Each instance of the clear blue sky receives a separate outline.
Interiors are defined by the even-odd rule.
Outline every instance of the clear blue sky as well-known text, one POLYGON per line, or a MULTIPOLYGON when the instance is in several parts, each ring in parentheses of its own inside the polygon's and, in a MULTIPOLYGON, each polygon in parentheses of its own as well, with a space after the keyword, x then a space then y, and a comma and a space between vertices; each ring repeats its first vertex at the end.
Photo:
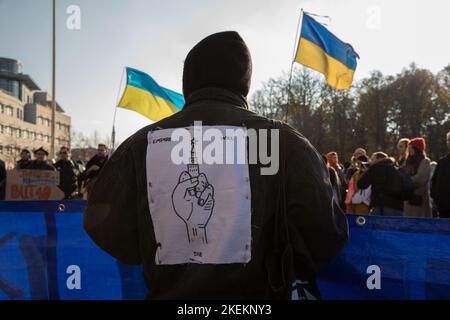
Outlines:
MULTIPOLYGON (((140 0, 57 0, 57 99, 72 118, 73 129, 89 135, 96 129, 104 136, 111 133, 113 110, 116 103, 123 66, 131 66, 149 73, 162 85, 180 92, 183 61, 190 48, 208 34, 225 30, 237 30, 248 43, 253 56, 254 70, 251 93, 260 88, 262 82, 277 76, 289 69, 294 46, 294 41, 300 9, 333 17, 329 29, 345 41, 352 44, 361 57, 356 74, 357 80, 363 77, 376 68, 387 74, 398 73, 412 61, 436 73, 450 62, 450 40, 448 42, 450 2, 441 0, 313 0, 307 1, 281 0, 277 1, 251 0, 180 0, 176 1, 140 0), (81 8, 81 30, 70 30, 66 28, 67 9, 72 4, 81 8)), ((22 61, 24 72, 30 74, 45 91, 51 89, 51 0, 0 0, 0 57, 16 58, 22 61)), ((145 117, 127 110, 118 110, 116 124, 117 138, 120 142, 149 122, 145 117)))

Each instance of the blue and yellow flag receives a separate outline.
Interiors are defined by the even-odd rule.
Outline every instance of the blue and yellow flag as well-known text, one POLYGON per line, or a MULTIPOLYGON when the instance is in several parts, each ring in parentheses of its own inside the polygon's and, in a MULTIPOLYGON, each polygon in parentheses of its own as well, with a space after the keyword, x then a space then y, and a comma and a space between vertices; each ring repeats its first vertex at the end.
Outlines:
POLYGON ((350 44, 344 42, 339 39, 326 28, 307 14, 303 14, 303 18, 300 37, 295 58, 296 62, 313 69, 325 75, 328 85, 333 88, 340 90, 349 90, 352 83, 354 74, 356 68, 358 55, 350 44))
POLYGON ((119 107, 135 111, 154 121, 158 121, 171 115, 181 110, 184 105, 184 99, 182 95, 158 85, 156 81, 149 75, 139 70, 127 67, 127 85, 118 106, 119 107))

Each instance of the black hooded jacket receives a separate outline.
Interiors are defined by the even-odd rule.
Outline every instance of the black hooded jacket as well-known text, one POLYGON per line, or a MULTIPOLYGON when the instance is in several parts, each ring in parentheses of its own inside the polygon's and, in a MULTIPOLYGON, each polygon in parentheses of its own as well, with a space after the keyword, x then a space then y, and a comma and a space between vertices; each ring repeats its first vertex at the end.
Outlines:
MULTIPOLYGON (((256 129, 273 129, 273 122, 248 110, 245 88, 238 86, 233 89, 212 87, 196 88, 206 85, 204 75, 200 75, 202 84, 192 84, 185 89, 186 103, 182 111, 138 131, 119 146, 103 167, 89 196, 84 219, 84 229, 99 246, 122 262, 130 264, 143 264, 145 280, 149 289, 148 299, 254 299, 267 297, 268 284, 266 263, 269 245, 274 242, 274 223, 280 199, 278 195, 279 188, 278 175, 260 175, 261 164, 248 164, 251 195, 251 259, 248 263, 212 264, 191 263, 170 265, 156 265, 155 260, 157 245, 149 207, 146 169, 147 135, 152 130, 187 127, 198 121, 211 126, 222 125, 243 126, 256 129)), ((339 254, 348 239, 347 220, 342 211, 333 203, 331 186, 327 170, 319 154, 305 137, 284 123, 282 128, 287 149, 285 183, 288 226, 291 242, 294 249, 294 260, 302 279, 312 279, 339 254)), ((184 80, 196 81, 195 71, 193 77, 185 75, 184 80)), ((225 48, 224 54, 234 54, 225 48)))
MULTIPOLYGON (((272 221, 276 212, 277 193, 276 176, 260 176, 260 165, 250 165, 251 196, 252 202, 252 259, 249 264, 213 265, 201 265, 195 264, 160 266, 155 265, 156 242, 149 211, 146 182, 146 160, 147 134, 151 129, 191 126, 195 120, 202 120, 204 125, 244 125, 249 128, 271 128, 271 121, 248 110, 244 99, 228 91, 213 88, 198 91, 188 99, 187 106, 180 112, 155 124, 142 129, 121 144, 102 169, 89 197, 84 222, 85 230, 100 247, 124 263, 144 264, 145 278, 150 291, 148 298, 263 298, 267 288, 266 271, 264 267, 264 257, 267 247, 266 241, 270 241, 272 221)), ((346 219, 340 208, 333 207, 332 192, 327 170, 320 155, 304 137, 289 126, 284 125, 288 154, 286 167, 287 173, 286 192, 290 233, 297 259, 306 277, 311 277, 315 275, 337 257, 347 240, 348 234, 346 219)))

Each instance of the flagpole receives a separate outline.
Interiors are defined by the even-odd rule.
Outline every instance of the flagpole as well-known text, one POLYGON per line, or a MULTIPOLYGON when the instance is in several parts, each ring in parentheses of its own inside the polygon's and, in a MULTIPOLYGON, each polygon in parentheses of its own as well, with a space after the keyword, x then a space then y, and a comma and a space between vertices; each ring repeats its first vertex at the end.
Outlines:
POLYGON ((296 32, 294 44, 293 56, 292 56, 290 69, 288 85, 288 103, 286 107, 285 116, 285 122, 289 121, 288 120, 288 111, 291 100, 291 84, 293 68, 295 61, 295 59, 298 49, 299 33, 301 33, 302 22, 304 13, 303 8, 302 8, 300 13, 296 30, 296 32))
POLYGON ((118 90, 116 102, 114 110, 113 122, 112 129, 111 143, 112 143, 111 149, 111 153, 113 153, 115 148, 115 124, 117 111, 119 100, 120 94, 120 90, 122 86, 124 73, 125 73, 125 70, 123 70, 118 90))
POLYGON ((56 1, 54 0, 52 2, 52 86, 51 119, 51 144, 50 153, 51 159, 55 159, 55 124, 56 102, 56 88, 55 84, 56 80, 56 69, 55 71, 56 63, 56 1))

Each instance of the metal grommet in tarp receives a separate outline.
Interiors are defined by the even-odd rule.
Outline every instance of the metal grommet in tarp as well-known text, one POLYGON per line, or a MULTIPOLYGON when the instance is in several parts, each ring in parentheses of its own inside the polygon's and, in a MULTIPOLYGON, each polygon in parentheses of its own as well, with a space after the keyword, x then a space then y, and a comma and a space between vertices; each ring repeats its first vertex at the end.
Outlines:
POLYGON ((58 206, 58 212, 64 212, 65 210, 66 209, 64 204, 60 203, 58 206))
POLYGON ((361 226, 365 225, 366 221, 366 219, 364 217, 360 216, 356 218, 356 221, 357 225, 361 226))

